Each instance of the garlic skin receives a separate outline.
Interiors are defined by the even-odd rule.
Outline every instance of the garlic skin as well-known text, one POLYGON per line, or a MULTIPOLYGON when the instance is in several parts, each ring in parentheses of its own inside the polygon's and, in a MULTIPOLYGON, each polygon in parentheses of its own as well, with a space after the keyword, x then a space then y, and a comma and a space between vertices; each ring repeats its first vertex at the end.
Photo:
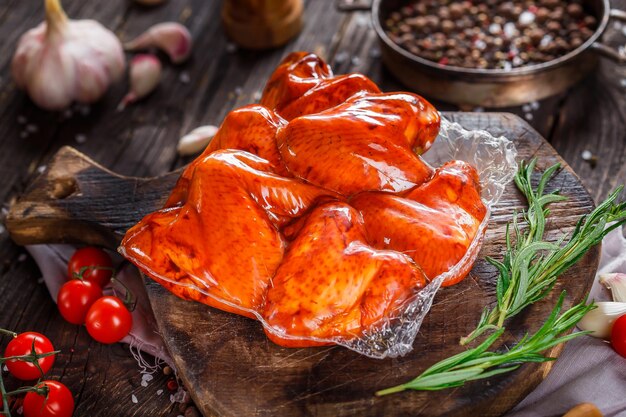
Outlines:
POLYGON ((588 335, 598 338, 609 339, 611 335, 611 329, 614 321, 618 318, 626 313, 626 303, 622 302, 596 302, 596 308, 590 311, 578 322, 577 327, 584 331, 593 331, 588 335))
POLYGON ((158 85, 160 81, 162 67, 160 62, 156 56, 149 54, 141 54, 134 57, 130 63, 130 90, 122 100, 118 106, 118 111, 122 110, 129 104, 137 101, 151 93, 158 85))
POLYGON ((193 130, 179 140, 177 147, 178 155, 185 156, 193 155, 203 151, 218 131, 218 127, 211 125, 204 125, 206 126, 201 126, 193 130))
POLYGON ((72 102, 91 103, 97 101, 106 91, 111 83, 121 78, 125 68, 125 56, 120 42, 114 34, 99 23, 93 20, 70 20, 62 10, 59 0, 45 0, 46 17, 44 22, 23 34, 18 42, 17 48, 12 60, 11 69, 14 80, 18 87, 26 90, 31 99, 40 107, 49 110, 61 110, 68 107, 72 102))
POLYGON ((190 33, 186 27, 176 22, 165 22, 153 26, 133 40, 125 44, 124 47, 127 51, 145 50, 153 47, 157 47, 167 54, 172 62, 176 64, 180 64, 188 59, 191 53, 192 45, 192 38, 190 33))
POLYGON ((600 275, 599 282, 607 287, 611 291, 613 300, 617 302, 626 302, 626 274, 620 273, 609 273, 600 275))

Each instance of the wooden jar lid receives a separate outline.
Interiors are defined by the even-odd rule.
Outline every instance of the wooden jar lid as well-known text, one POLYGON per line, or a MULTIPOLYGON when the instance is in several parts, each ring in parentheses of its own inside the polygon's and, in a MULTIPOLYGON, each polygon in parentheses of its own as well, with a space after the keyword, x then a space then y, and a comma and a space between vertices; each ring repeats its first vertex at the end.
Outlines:
POLYGON ((243 48, 256 49, 264 49, 276 47, 283 45, 300 32, 302 25, 303 4, 302 0, 225 0, 222 10, 222 21, 227 35, 236 43, 243 48))

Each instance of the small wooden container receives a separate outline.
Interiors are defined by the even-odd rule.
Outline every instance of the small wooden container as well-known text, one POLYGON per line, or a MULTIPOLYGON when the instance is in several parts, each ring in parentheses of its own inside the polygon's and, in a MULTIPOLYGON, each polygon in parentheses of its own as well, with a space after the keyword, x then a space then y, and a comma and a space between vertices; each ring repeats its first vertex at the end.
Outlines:
POLYGON ((222 21, 227 35, 236 43, 243 48, 256 49, 264 49, 277 47, 286 43, 293 37, 299 33, 302 27, 303 0, 224 0, 222 11, 222 21))

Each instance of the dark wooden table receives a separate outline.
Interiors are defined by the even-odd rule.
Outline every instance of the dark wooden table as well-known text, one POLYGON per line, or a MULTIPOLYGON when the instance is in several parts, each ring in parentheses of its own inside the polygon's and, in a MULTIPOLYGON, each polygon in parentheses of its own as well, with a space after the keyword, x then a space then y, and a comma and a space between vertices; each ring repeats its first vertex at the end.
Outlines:
MULTIPOLYGON (((138 7, 129 0, 88 1, 68 0, 63 1, 68 15, 78 18, 95 18, 116 32, 125 41, 157 22, 176 19, 188 26, 195 39, 193 58, 183 66, 165 65, 163 80, 158 90, 146 100, 119 113, 114 109, 128 86, 124 83, 117 84, 98 105, 74 108, 72 114, 44 112, 36 108, 24 94, 16 89, 10 77, 10 61, 19 35, 43 20, 43 0, 3 0, 0 4, 0 193, 4 215, 8 206, 62 145, 71 145, 113 170, 125 175, 150 176, 162 173, 189 161, 178 157, 175 148, 178 138, 193 127, 204 124, 219 124, 227 112, 236 107, 256 100, 268 76, 287 51, 308 50, 324 56, 332 65, 336 73, 361 72, 370 76, 387 91, 401 88, 381 66, 377 41, 366 12, 343 13, 336 10, 332 0, 306 0, 306 26, 300 36, 282 49, 262 53, 236 50, 224 36, 219 19, 220 2, 201 0, 172 0, 157 8, 138 7)), ((77 404, 75 416, 175 416, 182 414, 177 406, 170 403, 165 376, 160 373, 144 388, 138 366, 125 345, 104 346, 91 340, 84 328, 67 324, 60 317, 45 287, 39 279, 41 273, 23 249, 13 244, 3 228, 0 233, 0 327, 18 331, 33 330, 45 333, 61 351, 49 376, 64 382, 74 393, 77 404), (131 401, 131 395, 136 395, 137 403, 131 401)), ((594 74, 565 94, 542 101, 539 106, 504 109, 524 117, 551 142, 578 174, 597 201, 618 184, 626 182, 626 69, 603 61, 594 74), (583 150, 589 150, 598 158, 595 166, 582 159, 583 150)), ((612 24, 606 39, 616 44, 623 43, 621 29, 612 24)), ((626 0, 612 1, 615 7, 626 8, 626 0)), ((436 103, 441 110, 455 110, 453 106, 436 103)), ((7 342, 5 337, 0 343, 3 350, 7 342)))

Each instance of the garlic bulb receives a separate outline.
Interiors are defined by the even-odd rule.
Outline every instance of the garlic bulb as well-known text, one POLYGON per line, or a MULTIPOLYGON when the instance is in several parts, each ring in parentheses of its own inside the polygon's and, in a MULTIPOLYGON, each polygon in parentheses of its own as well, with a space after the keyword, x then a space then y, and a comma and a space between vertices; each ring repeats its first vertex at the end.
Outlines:
POLYGON ((159 83, 161 75, 161 63, 154 55, 148 54, 141 54, 134 57, 130 63, 130 90, 118 106, 118 110, 123 110, 127 105, 136 101, 150 94, 156 87, 159 83))
POLYGON ((181 138, 178 144, 177 149, 178 153, 183 156, 192 155, 203 151, 218 131, 218 127, 211 125, 207 125, 196 128, 181 138))
POLYGON ((612 325, 615 320, 626 313, 626 303, 622 302, 596 302, 597 308, 594 309, 588 312, 577 324, 578 328, 584 331, 593 331, 589 334, 594 337, 606 339, 610 338, 612 325))
POLYGON ((45 22, 23 34, 18 43, 11 67, 13 77, 18 87, 26 90, 33 101, 40 107, 50 110, 57 110, 66 108, 74 101, 89 103, 96 101, 105 93, 111 83, 117 80, 123 75, 125 67, 125 58, 121 44, 114 34, 99 23, 93 20, 69 20, 61 7, 59 0, 45 0, 45 22))
POLYGON ((600 275, 599 281, 604 285, 611 290, 613 300, 617 302, 626 302, 626 274, 620 273, 610 273, 606 274, 600 275))
POLYGON ((175 64, 181 63, 188 59, 191 53, 192 41, 191 35, 186 27, 176 22, 165 22, 153 26, 145 32, 133 40, 124 45, 125 49, 129 51, 144 50, 149 48, 156 47, 165 52, 175 64))

